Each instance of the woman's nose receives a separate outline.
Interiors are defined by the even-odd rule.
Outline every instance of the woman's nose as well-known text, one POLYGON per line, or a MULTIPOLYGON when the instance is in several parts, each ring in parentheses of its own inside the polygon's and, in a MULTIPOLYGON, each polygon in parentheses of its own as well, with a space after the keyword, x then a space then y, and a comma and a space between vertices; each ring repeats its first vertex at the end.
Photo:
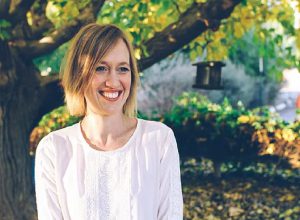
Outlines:
POLYGON ((109 73, 105 82, 106 86, 110 87, 115 88, 119 86, 119 81, 118 76, 116 71, 112 70, 113 71, 109 71, 111 72, 109 73))

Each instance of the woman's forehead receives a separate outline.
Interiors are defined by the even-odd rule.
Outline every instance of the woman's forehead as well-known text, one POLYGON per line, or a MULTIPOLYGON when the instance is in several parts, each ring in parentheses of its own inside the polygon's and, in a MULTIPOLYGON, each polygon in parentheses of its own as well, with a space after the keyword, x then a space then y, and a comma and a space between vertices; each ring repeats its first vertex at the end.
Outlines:
POLYGON ((130 56, 129 51, 127 46, 123 40, 121 39, 120 39, 115 43, 117 44, 113 45, 111 49, 107 51, 107 53, 98 61, 101 63, 106 63, 108 64, 113 63, 124 64, 128 64, 129 66, 130 56))

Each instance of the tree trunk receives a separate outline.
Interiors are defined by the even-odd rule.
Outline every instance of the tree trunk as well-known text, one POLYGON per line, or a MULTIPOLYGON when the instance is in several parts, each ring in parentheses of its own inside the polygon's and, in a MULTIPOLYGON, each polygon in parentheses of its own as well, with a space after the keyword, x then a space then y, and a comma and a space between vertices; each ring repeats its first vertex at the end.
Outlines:
POLYGON ((35 208, 32 158, 28 155, 29 134, 34 125, 35 118, 38 113, 39 105, 39 93, 41 89, 39 85, 38 73, 31 61, 27 63, 20 59, 16 51, 11 50, 7 43, 0 40, 0 132, 0 219, 5 220, 34 219, 36 214, 35 208))

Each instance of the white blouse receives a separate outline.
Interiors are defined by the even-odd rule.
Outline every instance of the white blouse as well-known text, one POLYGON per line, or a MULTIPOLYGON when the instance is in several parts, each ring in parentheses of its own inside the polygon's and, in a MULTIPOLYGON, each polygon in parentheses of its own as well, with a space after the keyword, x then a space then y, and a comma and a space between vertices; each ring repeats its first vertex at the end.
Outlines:
POLYGON ((89 146, 82 135, 79 123, 50 133, 41 140, 37 148, 35 162, 35 183, 38 220, 62 219, 67 220, 183 220, 183 201, 181 185, 179 156, 176 141, 172 130, 163 123, 138 119, 137 127, 127 143, 120 148, 110 151, 99 151, 89 146))

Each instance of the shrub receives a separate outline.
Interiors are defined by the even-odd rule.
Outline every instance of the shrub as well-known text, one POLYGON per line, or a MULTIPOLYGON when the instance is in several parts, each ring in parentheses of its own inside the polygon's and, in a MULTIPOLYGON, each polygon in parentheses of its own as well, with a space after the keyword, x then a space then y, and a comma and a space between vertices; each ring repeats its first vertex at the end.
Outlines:
MULTIPOLYGON (((265 108, 259 108, 251 110, 245 108, 241 102, 237 103, 237 107, 234 109, 226 98, 220 105, 211 102, 205 97, 197 93, 184 93, 176 99, 176 103, 169 112, 151 119, 162 121, 173 128, 179 147, 180 155, 184 157, 205 157, 212 160, 216 163, 228 162, 229 161, 244 164, 260 161, 288 161, 293 168, 300 168, 300 122, 288 124, 265 108)), ((67 112, 65 107, 61 107, 44 116, 37 127, 32 132, 30 138, 30 151, 33 156, 36 147, 41 138, 51 131, 79 122, 79 118, 71 117, 67 112)))
POLYGON ((65 106, 61 106, 61 107, 55 109, 49 113, 43 116, 39 123, 37 127, 34 128, 30 135, 30 141, 29 152, 32 157, 35 153, 36 148, 40 140, 45 136, 52 131, 57 130, 64 127, 69 126, 74 124, 80 120, 80 118, 71 116, 68 112, 66 107, 65 106))
POLYGON ((238 103, 236 108, 233 108, 226 98, 221 105, 213 104, 207 99, 197 93, 185 93, 178 98, 176 103, 169 113, 163 115, 161 120, 173 128, 178 142, 181 155, 186 156, 202 156, 211 159, 216 162, 223 162, 232 161, 246 163, 250 163, 254 161, 270 159, 283 159, 288 161, 294 167, 300 167, 300 150, 299 123, 288 124, 266 108, 259 108, 251 110, 245 109, 242 103, 238 103))

